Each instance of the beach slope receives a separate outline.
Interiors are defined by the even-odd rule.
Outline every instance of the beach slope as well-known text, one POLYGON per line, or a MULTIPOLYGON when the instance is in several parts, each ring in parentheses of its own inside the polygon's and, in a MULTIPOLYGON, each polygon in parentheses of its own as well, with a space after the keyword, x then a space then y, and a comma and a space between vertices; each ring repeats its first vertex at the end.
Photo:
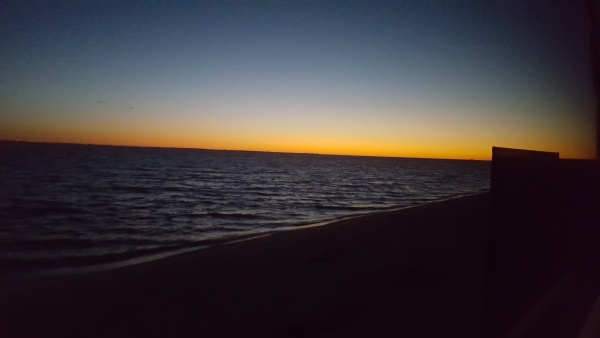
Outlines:
POLYGON ((390 212, 383 212, 335 222, 328 225, 278 233, 270 236, 193 252, 119 269, 64 278, 42 286, 12 292, 0 296, 0 327, 5 337, 116 337, 168 337, 367 337, 475 337, 480 334, 485 260, 485 236, 489 221, 489 193, 483 193, 390 212))

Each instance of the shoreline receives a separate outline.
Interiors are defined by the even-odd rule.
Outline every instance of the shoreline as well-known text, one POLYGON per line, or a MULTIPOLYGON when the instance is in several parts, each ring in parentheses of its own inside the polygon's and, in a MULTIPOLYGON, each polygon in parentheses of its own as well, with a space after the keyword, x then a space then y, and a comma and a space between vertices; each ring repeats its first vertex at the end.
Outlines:
POLYGON ((488 220, 489 193, 478 193, 394 210, 377 212, 334 221, 322 226, 300 227, 291 231, 278 231, 267 236, 185 253, 121 268, 61 278, 43 285, 0 295, 2 325, 20 337, 59 329, 67 336, 77 336, 94 328, 92 335, 117 335, 124 330, 145 336, 187 335, 198 330, 212 336, 228 336, 250 332, 250 336, 293 336, 297 333, 340 332, 344 335, 367 334, 376 324, 379 335, 403 332, 422 337, 449 329, 462 331, 465 337, 475 336, 481 305, 483 282, 485 235, 488 220), (416 324, 437 323, 435 328, 417 328, 416 324), (398 322, 395 314, 413 318, 398 322), (37 323, 22 331, 24 322, 37 323))
POLYGON ((85 274, 107 271, 125 268, 136 265, 148 263, 178 255, 190 253, 200 250, 209 250, 218 247, 278 234, 279 232, 299 231, 316 227, 320 227, 343 221, 367 217, 371 215, 392 213, 411 208, 418 208, 433 203, 437 203, 465 197, 489 193, 489 191, 470 193, 437 199, 414 205, 391 207, 387 209, 348 215, 333 219, 309 224, 290 225, 277 229, 251 230, 247 233, 241 234, 239 238, 229 239, 225 239, 221 242, 214 244, 202 244, 192 247, 166 251, 153 254, 140 256, 131 258, 125 260, 82 267, 67 267, 41 272, 33 272, 16 279, 15 281, 7 281, 5 286, 0 289, 0 295, 25 289, 38 287, 52 282, 58 279, 68 278, 85 274))

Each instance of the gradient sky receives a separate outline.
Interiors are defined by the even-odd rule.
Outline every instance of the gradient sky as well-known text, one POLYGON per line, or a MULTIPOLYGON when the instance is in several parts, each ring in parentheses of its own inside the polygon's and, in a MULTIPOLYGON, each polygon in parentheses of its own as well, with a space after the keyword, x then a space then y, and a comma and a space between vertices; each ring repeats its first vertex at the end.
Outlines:
POLYGON ((594 154, 594 108, 586 16, 583 1, 426 1, 337 1, 139 1, 126 3, 121 1, 3 1, 0 5, 0 139, 80 143, 345 154, 387 156, 490 159, 492 146, 557 151, 566 158, 592 158, 594 154))

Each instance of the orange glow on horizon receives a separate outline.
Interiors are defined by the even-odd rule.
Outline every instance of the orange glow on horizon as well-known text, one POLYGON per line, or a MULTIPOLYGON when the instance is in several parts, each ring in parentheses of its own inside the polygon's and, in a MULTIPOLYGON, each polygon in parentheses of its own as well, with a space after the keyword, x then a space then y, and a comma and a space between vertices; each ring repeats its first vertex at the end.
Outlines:
POLYGON ((4 137, 1 139, 36 142, 67 143, 125 146, 172 148, 182 148, 224 150, 257 151, 291 153, 306 153, 328 155, 366 156, 387 157, 431 158, 450 159, 464 159, 487 160, 491 159, 491 149, 482 149, 479 153, 471 152, 467 153, 461 152, 457 149, 439 147, 435 148, 419 147, 410 145, 394 147, 389 145, 364 142, 331 139, 327 140, 319 139, 315 140, 301 139, 296 140, 292 139, 275 141, 271 139, 256 140, 251 142, 229 140, 219 140, 207 138, 194 139, 187 135, 158 134, 154 133, 151 137, 138 135, 120 135, 113 131, 82 135, 80 132, 63 132, 56 134, 45 131, 40 131, 27 137, 11 138, 4 137))
MULTIPOLYGON (((330 155, 423 158, 491 160, 491 144, 476 144, 466 142, 442 143, 408 143, 395 145, 359 140, 328 138, 281 138, 277 139, 266 137, 259 139, 253 139, 240 136, 236 138, 218 138, 213 135, 196 136, 183 133, 153 132, 148 133, 142 130, 135 133, 122 133, 118 130, 112 130, 96 131, 91 133, 73 129, 64 129, 59 133, 55 133, 50 130, 30 130, 30 134, 19 138, 8 138, 1 134, 3 139, 37 142, 68 143, 126 146, 173 148, 255 151, 292 153, 306 153, 330 155)), ((567 157, 561 152, 561 158, 590 158, 589 150, 571 149, 567 157)), ((513 142, 504 142, 502 146, 513 147, 520 147, 513 142)), ((528 148, 535 150, 555 150, 539 146, 528 148)))
POLYGON ((594 158, 593 135, 578 134, 576 125, 566 132, 540 131, 521 123, 518 128, 501 121, 472 121, 467 119, 417 120, 400 120, 378 121, 364 117, 338 121, 325 115, 319 116, 288 114, 294 118, 282 117, 229 120, 225 118, 208 120, 200 118, 192 119, 181 119, 175 114, 168 116, 156 113, 104 114, 70 115, 60 119, 49 112, 42 116, 53 116, 45 119, 28 119, 26 114, 14 114, 12 118, 0 118, 0 139, 43 142, 178 148, 210 149, 367 156, 490 160, 492 146, 559 152, 562 158, 594 158), (494 128, 488 126, 493 123, 499 126, 494 128))

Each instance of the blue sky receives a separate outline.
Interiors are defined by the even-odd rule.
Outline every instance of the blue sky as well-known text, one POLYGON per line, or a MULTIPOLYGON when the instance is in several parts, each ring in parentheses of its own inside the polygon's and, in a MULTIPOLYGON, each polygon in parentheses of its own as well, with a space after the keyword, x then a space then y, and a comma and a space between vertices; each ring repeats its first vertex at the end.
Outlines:
POLYGON ((412 1, 226 1, 52 2, 7 1, 1 7, 0 44, 0 139, 134 145, 427 157, 490 158, 492 145, 558 151, 565 157, 592 157, 594 152, 594 98, 591 86, 587 29, 583 2, 551 1, 412 1))

